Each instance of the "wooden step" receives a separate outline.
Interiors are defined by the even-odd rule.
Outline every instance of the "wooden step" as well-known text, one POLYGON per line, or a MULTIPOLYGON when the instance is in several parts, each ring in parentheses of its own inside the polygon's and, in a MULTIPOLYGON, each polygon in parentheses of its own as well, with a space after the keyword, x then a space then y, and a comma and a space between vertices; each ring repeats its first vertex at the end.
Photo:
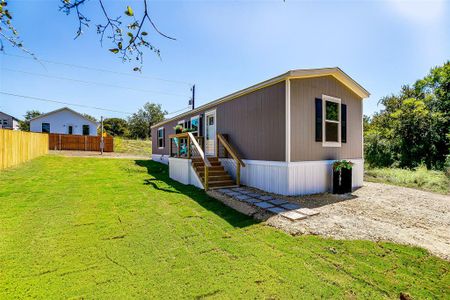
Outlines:
MULTIPOLYGON (((201 161, 196 162, 198 161, 194 162, 193 161, 192 166, 195 167, 204 166, 204 163, 205 162, 201 161)), ((214 162, 210 162, 211 166, 219 166, 222 164, 218 161, 212 161, 214 162)))
MULTIPOLYGON (((212 166, 208 168, 208 170, 209 172, 214 171, 225 171, 224 167, 220 165, 221 166, 212 166)), ((196 166, 198 167, 194 167, 194 168, 198 173, 203 172, 204 172, 204 166, 196 166)))
POLYGON ((220 181, 210 181, 209 180, 208 185, 210 188, 217 187, 222 187, 226 186, 235 185, 235 182, 232 180, 222 180, 220 181))
MULTIPOLYGON (((218 181, 228 180, 232 180, 231 176, 227 174, 223 175, 209 175, 208 178, 209 182, 218 181)), ((200 176, 202 181, 204 181, 204 176, 200 176)))

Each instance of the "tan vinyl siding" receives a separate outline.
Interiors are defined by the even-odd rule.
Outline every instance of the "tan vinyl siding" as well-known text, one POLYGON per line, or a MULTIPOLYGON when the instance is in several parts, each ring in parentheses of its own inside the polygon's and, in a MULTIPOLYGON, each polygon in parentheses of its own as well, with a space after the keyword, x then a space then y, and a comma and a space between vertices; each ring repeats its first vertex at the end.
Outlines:
POLYGON ((274 161, 285 161, 285 121, 285 80, 278 83, 243 96, 231 101, 220 104, 217 108, 217 132, 228 134, 230 140, 244 159, 274 161))
POLYGON ((305 161, 328 160, 348 158, 362 158, 362 99, 343 84, 332 76, 304 79, 291 79, 291 161, 305 161), (347 143, 342 143, 340 148, 323 147, 321 142, 315 142, 315 97, 321 98, 322 94, 334 97, 340 98, 342 104, 347 104, 347 143))
MULTIPOLYGON (((152 128, 152 148, 154 154, 169 154, 169 140, 168 135, 174 133, 173 127, 181 120, 187 120, 196 115, 203 114, 207 111, 216 109, 217 125, 217 133, 228 134, 229 140, 244 159, 276 161, 285 161, 285 82, 283 81, 278 83, 255 91, 232 100, 217 105, 200 112, 196 112, 191 115, 177 118, 161 126, 165 128, 166 143, 164 149, 158 149, 157 144, 157 131, 158 127, 152 128)), ((203 131, 200 135, 204 135, 203 131)))

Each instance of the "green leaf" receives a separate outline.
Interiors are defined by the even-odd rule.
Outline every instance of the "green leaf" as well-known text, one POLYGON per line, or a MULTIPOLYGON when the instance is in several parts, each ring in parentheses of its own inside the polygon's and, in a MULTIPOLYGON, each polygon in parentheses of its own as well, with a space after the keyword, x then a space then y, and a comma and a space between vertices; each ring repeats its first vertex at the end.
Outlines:
POLYGON ((122 42, 119 42, 118 44, 118 48, 121 49, 122 49, 122 42))
POLYGON ((115 48, 111 49, 108 50, 115 54, 117 54, 119 51, 119 49, 115 48))
POLYGON ((131 32, 127 32, 127 35, 131 38, 133 38, 133 34, 131 32))
POLYGON ((125 14, 129 16, 133 16, 134 14, 134 13, 131 7, 129 6, 127 6, 127 11, 126 9, 125 14))
POLYGON ((148 33, 144 31, 145 32, 140 33, 144 36, 148 35, 148 33))

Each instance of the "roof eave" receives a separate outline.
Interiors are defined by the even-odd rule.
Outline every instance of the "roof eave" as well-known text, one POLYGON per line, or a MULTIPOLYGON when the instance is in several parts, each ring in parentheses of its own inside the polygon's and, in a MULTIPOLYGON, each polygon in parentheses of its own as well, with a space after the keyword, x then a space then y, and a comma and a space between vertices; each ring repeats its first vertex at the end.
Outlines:
POLYGON ((187 115, 193 114, 195 113, 217 105, 224 102, 232 100, 238 97, 257 90, 267 86, 269 86, 284 80, 299 78, 297 79, 305 78, 309 78, 327 76, 332 76, 343 83, 360 97, 363 99, 369 97, 371 94, 337 66, 332 68, 310 69, 303 69, 291 70, 280 75, 256 84, 205 104, 193 110, 188 111, 165 120, 150 127, 153 128, 160 126, 187 115))

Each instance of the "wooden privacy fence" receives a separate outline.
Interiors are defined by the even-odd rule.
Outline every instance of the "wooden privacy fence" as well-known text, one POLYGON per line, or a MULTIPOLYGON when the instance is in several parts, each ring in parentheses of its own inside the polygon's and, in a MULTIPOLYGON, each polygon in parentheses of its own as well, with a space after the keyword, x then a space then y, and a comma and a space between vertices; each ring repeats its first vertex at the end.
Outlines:
POLYGON ((48 135, 46 134, 0 129, 0 170, 8 168, 48 153, 48 135))
MULTIPOLYGON (((70 150, 93 151, 100 151, 101 136, 76 135, 62 134, 54 134, 50 133, 52 134, 48 134, 49 138, 48 145, 49 150, 70 150)), ((107 135, 104 139, 104 152, 113 152, 114 148, 113 137, 107 135)))

